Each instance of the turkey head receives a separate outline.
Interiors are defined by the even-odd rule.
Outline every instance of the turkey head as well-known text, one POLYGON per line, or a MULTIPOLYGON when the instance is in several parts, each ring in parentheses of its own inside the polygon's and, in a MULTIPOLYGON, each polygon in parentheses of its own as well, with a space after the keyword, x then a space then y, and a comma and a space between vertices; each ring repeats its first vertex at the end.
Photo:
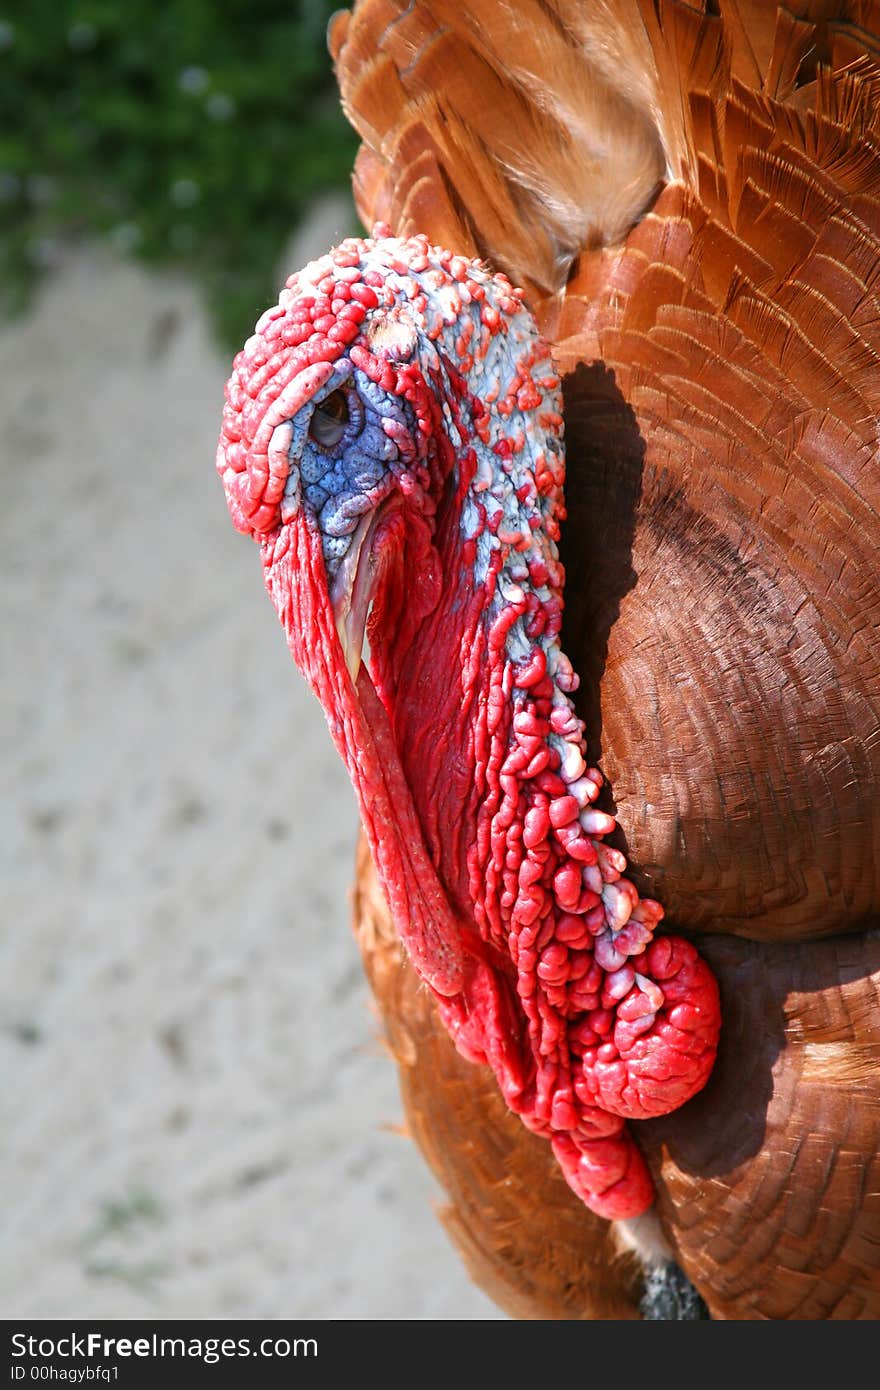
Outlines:
POLYGON ((583 726, 570 701, 578 680, 559 644, 564 576, 557 553, 564 472, 560 383, 532 319, 506 278, 416 237, 402 241, 380 226, 369 240, 351 239, 292 278, 236 360, 217 462, 236 524, 260 541, 267 585, 298 663, 318 696, 358 794, 364 825, 398 933, 413 964, 437 998, 440 1016, 465 1058, 491 1066, 509 1109, 550 1142, 568 1183, 593 1211, 608 1217, 637 1217, 652 1204, 652 1179, 623 1122, 665 1114, 698 1092, 713 1065, 719 1022, 716 986, 693 946, 676 936, 653 934, 663 912, 625 877, 626 857, 605 842, 616 821, 595 806, 603 777, 585 762, 583 726))

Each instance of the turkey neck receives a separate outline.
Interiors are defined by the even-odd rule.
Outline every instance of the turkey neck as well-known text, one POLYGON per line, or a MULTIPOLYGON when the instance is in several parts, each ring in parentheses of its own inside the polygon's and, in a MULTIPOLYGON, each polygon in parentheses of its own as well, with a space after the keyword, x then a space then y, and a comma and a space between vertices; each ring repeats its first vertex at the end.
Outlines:
MULTIPOLYGON (((586 766, 583 727, 570 702, 578 680, 559 644, 564 576, 557 549, 563 506, 564 459, 560 385, 545 344, 507 282, 470 283, 452 258, 451 269, 463 277, 416 301, 438 364, 430 370, 442 401, 443 441, 455 458, 438 505, 434 545, 441 577, 434 608, 407 642, 378 649, 373 669, 432 860, 464 921, 474 921, 496 967, 516 976, 507 941, 512 923, 526 931, 524 952, 534 948, 536 922, 547 937, 553 910, 588 918, 571 939, 595 937, 603 968, 616 970, 651 938, 651 928, 662 915, 657 904, 639 903, 635 890, 621 875, 626 860, 601 842, 616 822, 592 806, 603 783, 599 772, 586 766), (629 923, 625 939, 616 936, 629 923)), ((406 574, 399 603, 406 603, 421 578, 406 574)))
POLYGON ((558 649, 563 574, 556 547, 561 516, 564 467, 560 387, 546 348, 512 291, 502 291, 500 310, 465 285, 446 291, 439 306, 426 306, 427 326, 442 367, 443 428, 454 458, 439 500, 434 545, 441 576, 434 610, 422 623, 405 651, 394 650, 376 667, 381 686, 386 671, 393 693, 387 702, 401 758, 436 865, 460 909, 488 941, 487 922, 498 917, 499 903, 487 902, 488 884, 475 881, 477 829, 492 802, 490 766, 500 765, 514 736, 512 722, 527 685, 541 669, 543 680, 571 682, 571 672, 558 649))

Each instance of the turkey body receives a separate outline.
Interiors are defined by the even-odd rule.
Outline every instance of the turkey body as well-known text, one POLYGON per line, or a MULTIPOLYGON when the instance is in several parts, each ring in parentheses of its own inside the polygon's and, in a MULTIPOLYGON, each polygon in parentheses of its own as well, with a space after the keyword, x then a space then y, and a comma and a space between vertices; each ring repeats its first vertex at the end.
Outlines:
MULTIPOLYGON (((670 925, 694 938, 720 981, 723 1025, 718 1063, 705 1089, 679 1112, 635 1127, 656 1183, 658 1210, 673 1251, 716 1318, 876 1318, 880 1313, 880 795, 880 647, 878 410, 880 391, 880 7, 869 0, 794 0, 780 8, 754 0, 491 4, 368 0, 333 22, 330 37, 346 111, 363 138, 354 184, 362 216, 488 260, 523 287, 564 377, 567 452, 564 645, 582 679, 578 697, 592 759, 602 764, 636 886, 664 904, 670 925)), ((446 1220, 477 1280, 517 1317, 638 1317, 638 1271, 609 1226, 569 1193, 544 1145, 507 1113, 491 1078, 459 1057, 389 928, 367 855, 359 857, 355 928, 401 1074, 410 1127, 451 1198, 446 1220)))

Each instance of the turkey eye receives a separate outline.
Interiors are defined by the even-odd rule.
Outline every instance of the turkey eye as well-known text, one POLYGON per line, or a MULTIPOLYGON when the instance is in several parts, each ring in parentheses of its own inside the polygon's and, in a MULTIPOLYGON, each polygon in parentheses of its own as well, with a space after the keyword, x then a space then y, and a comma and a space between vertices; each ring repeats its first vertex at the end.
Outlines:
POLYGON ((315 408, 311 420, 309 431, 312 438, 321 446, 332 447, 341 439, 350 418, 348 404, 345 393, 341 389, 332 393, 315 408))

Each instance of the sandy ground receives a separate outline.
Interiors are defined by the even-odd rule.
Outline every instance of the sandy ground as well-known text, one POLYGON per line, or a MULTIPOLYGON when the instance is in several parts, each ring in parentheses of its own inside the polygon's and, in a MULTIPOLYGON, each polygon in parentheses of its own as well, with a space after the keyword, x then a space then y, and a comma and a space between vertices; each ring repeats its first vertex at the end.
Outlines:
MULTIPOLYGON (((3 669, 0 720, 4 772, 2 993, 3 1143, 0 1177, 6 1215, 0 1305, 4 1317, 487 1318, 501 1315, 472 1287, 431 1210, 436 1191, 413 1146, 389 1129, 402 1119, 395 1071, 380 1049, 347 916, 356 824, 355 801, 318 707, 297 676, 262 585, 256 548, 232 531, 212 464, 227 363, 213 344, 197 298, 187 284, 80 251, 57 275, 26 322, 0 334, 3 669)), ((302 261, 347 228, 337 204, 290 256, 302 261)))

